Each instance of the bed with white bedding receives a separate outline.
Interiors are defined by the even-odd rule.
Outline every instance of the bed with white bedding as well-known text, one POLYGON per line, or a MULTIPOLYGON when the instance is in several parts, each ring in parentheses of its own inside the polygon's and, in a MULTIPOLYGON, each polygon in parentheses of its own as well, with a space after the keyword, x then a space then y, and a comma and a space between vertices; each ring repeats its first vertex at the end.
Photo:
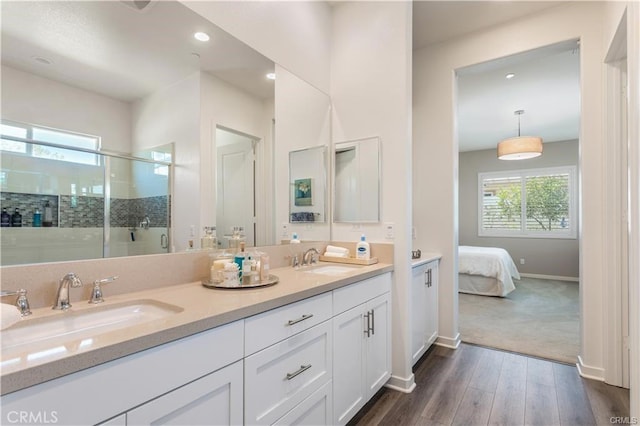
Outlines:
POLYGON ((508 252, 502 248, 490 247, 459 246, 458 258, 459 276, 459 292, 481 295, 504 297, 516 288, 512 279, 520 280, 520 276, 516 266, 508 252))

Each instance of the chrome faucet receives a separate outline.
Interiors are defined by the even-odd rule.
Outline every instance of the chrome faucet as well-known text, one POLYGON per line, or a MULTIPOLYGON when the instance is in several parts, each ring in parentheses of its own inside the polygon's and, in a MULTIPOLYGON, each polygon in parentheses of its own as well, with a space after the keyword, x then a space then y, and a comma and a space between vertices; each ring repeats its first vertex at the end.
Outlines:
POLYGON ((28 300, 26 296, 28 291, 24 289, 21 289, 17 291, 1 291, 0 294, 1 297, 14 295, 18 296, 16 300, 15 304, 18 309, 23 317, 26 316, 31 315, 31 312, 28 300))
POLYGON ((101 285, 105 284, 110 283, 118 279, 118 276, 113 276, 103 279, 94 281, 94 285, 89 301, 90 304, 96 304, 104 302, 102 289, 101 285))
POLYGON ((74 288, 81 287, 83 284, 79 277, 74 273, 67 273, 60 281, 55 303, 51 309, 62 310, 66 310, 72 306, 69 300, 69 289, 70 287, 74 288))
POLYGON ((302 266, 315 264, 317 261, 317 257, 315 256, 319 256, 319 253, 317 249, 312 247, 313 248, 308 249, 303 255, 302 260, 302 266))

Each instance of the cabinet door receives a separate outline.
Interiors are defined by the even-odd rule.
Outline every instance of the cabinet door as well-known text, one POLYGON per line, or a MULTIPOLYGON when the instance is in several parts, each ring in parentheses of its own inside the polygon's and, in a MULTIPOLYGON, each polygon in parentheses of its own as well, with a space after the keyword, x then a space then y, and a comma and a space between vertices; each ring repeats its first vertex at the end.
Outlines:
POLYGON ((332 382, 330 381, 319 389, 284 416, 274 423, 274 426, 309 426, 332 425, 332 382))
POLYGON ((426 298, 425 302, 426 306, 426 316, 425 339, 426 344, 425 349, 429 347, 436 339, 438 335, 438 260, 427 264, 428 284, 426 287, 426 298))
POLYGON ((412 269, 411 306, 412 306, 411 321, 411 341, 412 365, 415 364, 426 351, 426 346, 425 342, 426 338, 427 316, 428 315, 426 303, 427 299, 427 265, 421 265, 412 269))
POLYGON ((391 316, 390 293, 386 293, 372 300, 367 303, 366 310, 369 315, 367 319, 371 326, 370 331, 365 339, 366 343, 365 347, 367 400, 373 396, 387 381, 391 375, 391 316))
POLYGON ((364 347, 366 342, 365 335, 367 328, 365 316, 366 307, 363 303, 333 318, 334 352, 333 377, 333 412, 333 425, 344 425, 354 416, 367 400, 365 381, 365 363, 363 358, 365 351, 364 347))
POLYGON ((243 423, 243 373, 242 360, 168 393, 137 408, 127 413, 127 425, 238 425, 243 423))

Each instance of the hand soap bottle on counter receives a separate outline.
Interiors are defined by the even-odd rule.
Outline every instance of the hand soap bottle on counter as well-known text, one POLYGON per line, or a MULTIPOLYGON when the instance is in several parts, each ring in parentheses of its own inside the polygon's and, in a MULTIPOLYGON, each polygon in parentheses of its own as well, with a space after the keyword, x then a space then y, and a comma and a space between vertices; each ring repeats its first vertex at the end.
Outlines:
POLYGON ((366 242, 366 239, 364 233, 361 237, 361 238, 356 247, 356 257, 357 259, 368 260, 370 259, 370 246, 368 242, 366 242))

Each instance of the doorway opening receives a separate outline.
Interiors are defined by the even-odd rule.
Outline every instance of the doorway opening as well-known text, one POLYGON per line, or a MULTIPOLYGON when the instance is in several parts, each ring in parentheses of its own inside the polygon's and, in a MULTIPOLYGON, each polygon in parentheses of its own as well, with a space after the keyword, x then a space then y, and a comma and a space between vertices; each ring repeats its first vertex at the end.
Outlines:
POLYGON ((492 259, 493 267, 478 266, 475 262, 486 255, 466 259, 468 254, 458 256, 459 274, 459 328, 462 341, 575 364, 580 351, 580 288, 579 269, 580 249, 578 229, 579 207, 578 185, 580 109, 580 52, 578 39, 563 42, 456 70, 457 84, 457 130, 459 142, 458 215, 460 252, 500 248, 507 255, 492 259), (542 156, 526 160, 504 161, 496 157, 497 142, 517 135, 521 125, 523 134, 542 137, 545 146, 542 156), (521 122, 514 118, 514 111, 525 111, 521 122), (463 265, 468 262, 475 265, 467 268, 463 265))
POLYGON ((218 245, 222 248, 228 248, 230 239, 234 231, 240 231, 248 247, 256 247, 256 148, 260 142, 259 138, 232 129, 216 126, 215 138, 216 142, 216 230, 218 245))

